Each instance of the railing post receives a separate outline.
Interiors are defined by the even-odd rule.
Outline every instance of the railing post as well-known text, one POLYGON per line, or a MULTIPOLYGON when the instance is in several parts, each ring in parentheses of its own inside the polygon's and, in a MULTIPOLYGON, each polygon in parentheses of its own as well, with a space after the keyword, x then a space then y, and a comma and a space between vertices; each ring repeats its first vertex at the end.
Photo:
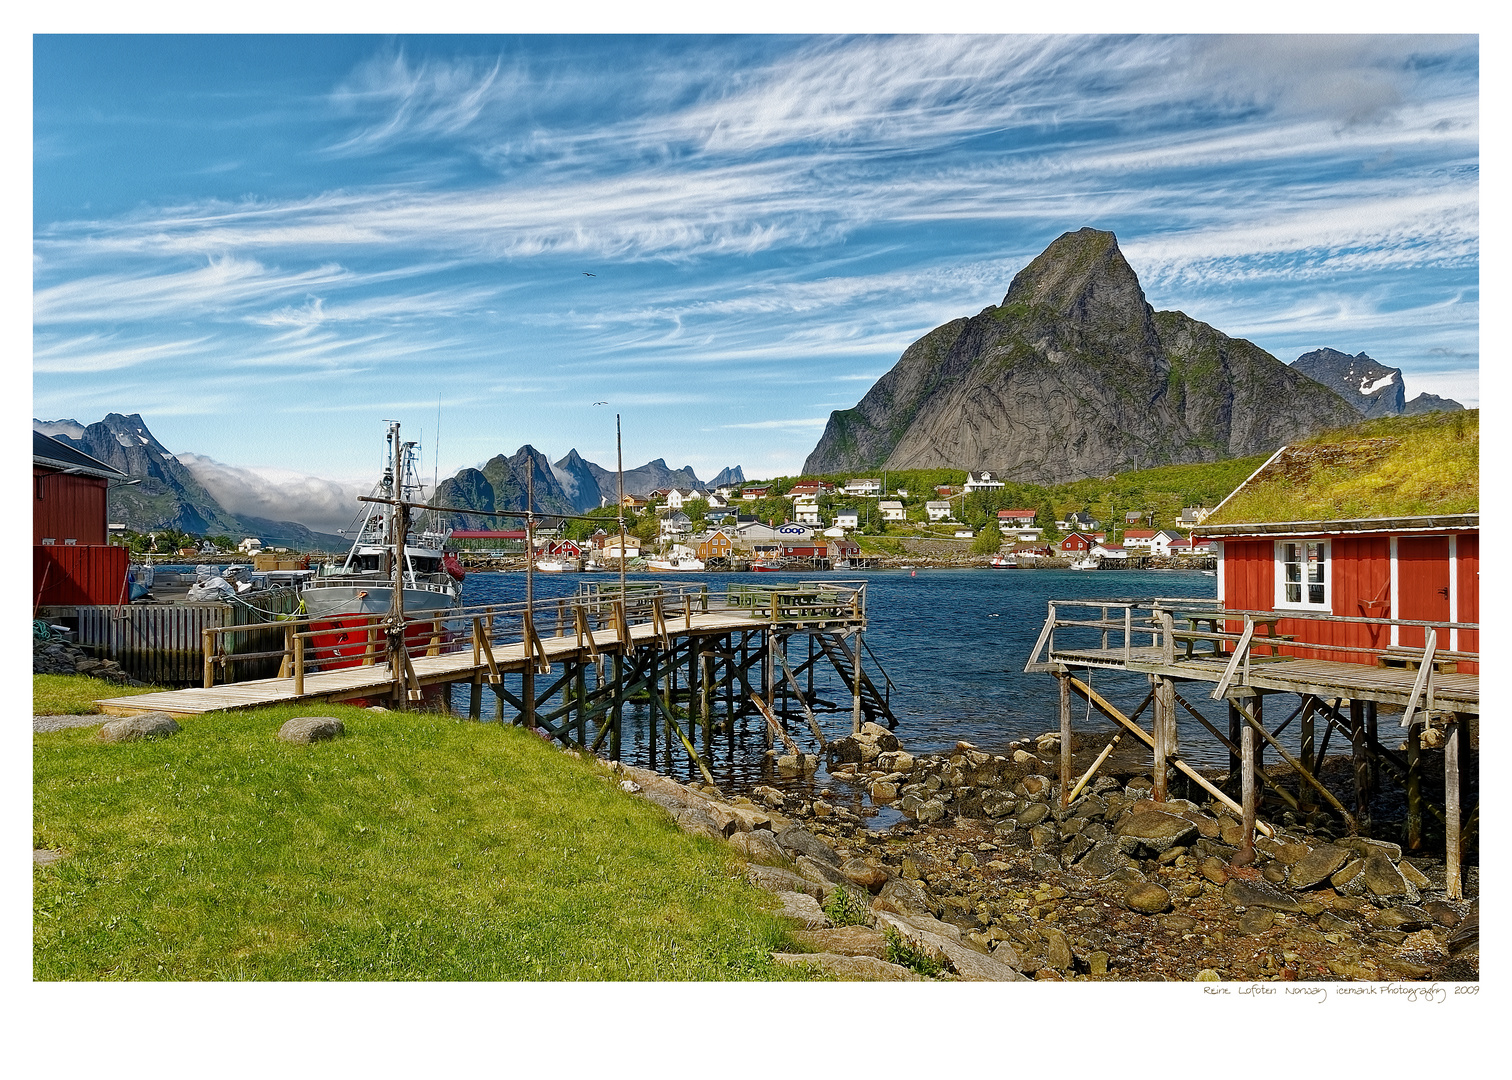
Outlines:
POLYGON ((1132 661, 1132 605, 1126 605, 1124 615, 1124 662, 1126 666, 1132 661))
POLYGON ((294 690, 296 695, 302 695, 304 691, 304 668, 305 640, 303 636, 297 633, 294 636, 294 690))
POLYGON ((203 675, 205 688, 211 688, 214 684, 214 661, 215 635, 211 629, 204 629, 202 635, 204 662, 204 670, 203 675))

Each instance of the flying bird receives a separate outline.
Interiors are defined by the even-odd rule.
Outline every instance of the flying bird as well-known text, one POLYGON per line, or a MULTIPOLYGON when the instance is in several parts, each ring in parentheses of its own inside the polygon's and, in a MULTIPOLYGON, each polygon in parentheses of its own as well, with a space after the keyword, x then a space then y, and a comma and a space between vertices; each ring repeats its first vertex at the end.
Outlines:
POLYGON ((592 273, 584 272, 583 271, 583 276, 594 277, 596 277, 596 275, 592 273))
POLYGON ((594 406, 606 405, 609 403, 606 401, 601 401, 593 403, 594 406))

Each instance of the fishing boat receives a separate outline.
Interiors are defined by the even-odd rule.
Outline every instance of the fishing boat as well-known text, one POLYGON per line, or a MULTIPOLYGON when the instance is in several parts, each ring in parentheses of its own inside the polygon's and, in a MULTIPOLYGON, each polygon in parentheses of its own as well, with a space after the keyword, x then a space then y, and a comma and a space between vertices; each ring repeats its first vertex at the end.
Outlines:
POLYGON ((568 563, 564 560, 556 558, 547 558, 537 560, 535 564, 535 569, 540 572, 555 573, 567 572, 570 569, 568 563))
POLYGON ((1011 559, 1002 555, 993 555, 989 562, 989 567, 993 569, 1014 569, 1018 568, 1018 564, 1015 559, 1011 559))
POLYGON ((1093 556, 1088 555, 1077 560, 1070 565, 1069 569, 1079 571, 1097 570, 1100 566, 1100 560, 1093 556))
MULTIPOLYGON (((398 578, 403 615, 409 622, 405 641, 411 649, 439 650, 450 637, 443 619, 460 606, 461 584, 466 573, 453 553, 445 549, 451 533, 431 513, 401 539, 398 508, 391 502, 370 502, 344 562, 325 564, 300 593, 302 607, 310 617, 314 661, 325 670, 381 661, 386 648, 385 633, 379 617, 394 611, 394 588, 398 578)), ((416 443, 401 440, 399 423, 390 422, 388 434, 388 463, 373 493, 379 499, 421 503, 428 501, 417 474, 416 443)))
POLYGON ((758 560, 751 563, 750 569, 755 572, 779 572, 782 568, 779 564, 762 560, 758 560))
POLYGON ((648 559, 648 565, 651 569, 667 571, 705 571, 705 563, 697 558, 672 557, 665 559, 648 559))

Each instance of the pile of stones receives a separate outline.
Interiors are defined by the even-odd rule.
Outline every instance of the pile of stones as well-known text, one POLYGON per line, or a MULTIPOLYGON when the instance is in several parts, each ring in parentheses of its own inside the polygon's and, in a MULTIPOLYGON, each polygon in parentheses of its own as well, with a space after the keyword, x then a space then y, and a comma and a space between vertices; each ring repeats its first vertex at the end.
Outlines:
POLYGON ((101 660, 88 656, 74 643, 57 638, 43 639, 34 637, 33 673, 40 674, 86 675, 120 684, 138 686, 144 684, 132 678, 114 660, 101 660))

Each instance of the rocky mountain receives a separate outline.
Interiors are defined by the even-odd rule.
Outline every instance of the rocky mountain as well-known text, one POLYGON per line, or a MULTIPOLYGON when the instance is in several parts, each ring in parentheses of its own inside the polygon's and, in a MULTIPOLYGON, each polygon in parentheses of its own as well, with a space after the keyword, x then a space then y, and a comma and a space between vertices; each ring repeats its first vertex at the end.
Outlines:
POLYGON ((1055 483, 1162 464, 1208 461, 1263 452, 1319 429, 1355 422, 1358 413, 1337 394, 1245 340, 1233 338, 1179 311, 1154 312, 1112 233, 1086 228, 1060 236, 1014 278, 1002 303, 944 324, 915 342, 852 410, 835 411, 803 471, 817 473, 917 468, 989 469, 1009 479, 1055 483))
MULTIPOLYGON (((670 469, 663 459, 658 458, 638 468, 626 470, 624 474, 624 490, 626 494, 645 495, 651 491, 663 488, 702 488, 707 486, 697 478, 689 465, 675 471, 670 469)), ((590 462, 584 462, 595 478, 601 492, 613 499, 617 493, 617 474, 612 470, 606 470, 590 462)))
POLYGON ((724 468, 709 484, 708 488, 716 488, 724 486, 742 484, 746 482, 742 467, 737 466, 724 468))
POLYGON ((580 456, 576 449, 572 449, 567 455, 552 466, 553 472, 567 497, 578 512, 599 507, 605 494, 613 498, 614 490, 612 481, 608 491, 601 490, 591 465, 580 456))
MULTIPOLYGON (((566 492, 546 456, 527 444, 510 456, 498 455, 486 462, 481 469, 466 468, 440 483, 430 500, 437 505, 461 507, 482 511, 524 511, 527 500, 527 483, 533 481, 534 509, 539 514, 573 514, 579 510, 566 492)), ((512 529, 520 527, 521 518, 458 514, 452 516, 450 523, 454 529, 512 529)))
POLYGON ((300 523, 234 514, 226 510, 178 459, 154 437, 139 414, 110 413, 100 422, 85 426, 73 420, 33 421, 33 428, 86 453, 139 480, 139 484, 112 486, 108 493, 108 518, 140 533, 167 528, 203 535, 256 536, 270 546, 285 546, 306 550, 343 550, 348 543, 340 536, 312 531, 300 523))
POLYGON ((1420 394, 1409 403, 1406 398, 1401 369, 1383 365, 1363 352, 1353 356, 1328 347, 1301 355, 1290 365, 1310 378, 1331 388, 1366 418, 1464 409, 1458 402, 1428 394, 1420 394))

